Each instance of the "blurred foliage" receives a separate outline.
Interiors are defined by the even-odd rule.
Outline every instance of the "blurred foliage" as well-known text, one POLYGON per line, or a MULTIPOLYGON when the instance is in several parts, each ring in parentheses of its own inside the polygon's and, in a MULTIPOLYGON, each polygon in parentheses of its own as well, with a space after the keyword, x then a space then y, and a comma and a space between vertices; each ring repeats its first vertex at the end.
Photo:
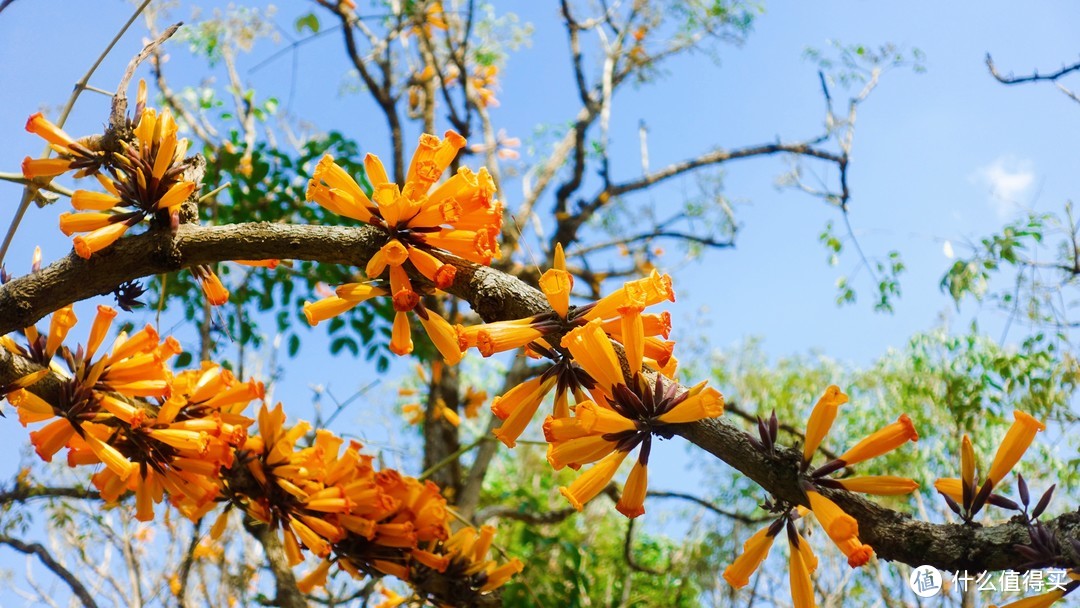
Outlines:
POLYGON ((941 280, 941 288, 952 297, 958 308, 965 298, 988 302, 1008 316, 1008 323, 1019 321, 1030 328, 1030 333, 1049 332, 1061 341, 1069 342, 1072 329, 1076 328, 1075 311, 1080 281, 1080 224, 1075 217, 1072 202, 1067 202, 1060 213, 1028 212, 1002 227, 1000 231, 959 247, 967 253, 959 256, 941 280))
MULTIPOLYGON (((614 510, 610 500, 601 496, 583 512, 553 524, 534 525, 506 518, 500 520, 497 537, 502 549, 526 562, 524 573, 508 584, 503 596, 505 607, 557 606, 571 608, 590 606, 660 606, 683 607, 699 606, 703 589, 714 582, 716 571, 710 567, 714 550, 729 543, 714 544, 714 540, 692 530, 689 538, 683 539, 685 523, 673 534, 650 531, 657 518, 651 517, 644 529, 639 521, 633 533, 633 553, 635 564, 662 574, 632 571, 623 554, 628 521, 614 510)), ((522 514, 537 515, 568 508, 558 491, 559 485, 568 485, 578 472, 567 470, 553 474, 541 448, 521 445, 511 454, 503 452, 493 465, 482 496, 483 504, 510 506, 522 514)), ((661 503, 649 503, 647 509, 661 511, 661 503)))

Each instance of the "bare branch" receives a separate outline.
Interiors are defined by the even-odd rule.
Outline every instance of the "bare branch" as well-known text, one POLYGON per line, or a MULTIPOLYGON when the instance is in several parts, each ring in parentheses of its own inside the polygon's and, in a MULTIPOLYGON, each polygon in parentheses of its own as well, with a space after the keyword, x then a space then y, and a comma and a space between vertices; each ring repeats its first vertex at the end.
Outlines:
POLYGON ((177 31, 183 22, 179 22, 166 28, 162 34, 154 40, 145 45, 143 49, 134 57, 130 61, 118 84, 117 90, 113 97, 110 121, 110 125, 116 127, 123 124, 127 119, 127 89, 137 67, 151 55, 154 51, 177 31))
POLYGON ((47 568, 55 574, 67 584, 75 595, 86 608, 98 608, 96 603, 84 585, 66 568, 61 564, 39 543, 29 543, 4 535, 0 535, 0 544, 5 544, 22 553, 36 556, 42 563, 47 568))
POLYGON ((79 499, 100 500, 100 495, 98 491, 86 488, 72 487, 58 487, 23 485, 20 484, 8 491, 0 492, 0 505, 15 502, 26 502, 39 498, 66 498, 79 499))
POLYGON ((1080 62, 1065 66, 1052 73, 1044 75, 1039 74, 1037 70, 1033 71, 1030 75, 1015 77, 1011 72, 1007 75, 1003 75, 997 68, 989 52, 986 56, 986 64, 992 76, 1002 84, 1011 85, 1033 82, 1046 81, 1055 81, 1073 72, 1080 70, 1080 62))
POLYGON ((725 517, 733 519, 749 524, 761 523, 775 518, 771 517, 752 517, 739 513, 723 509, 704 499, 686 493, 650 490, 646 493, 648 497, 661 498, 671 498, 689 501, 699 505, 716 514, 725 517))
POLYGON ((627 526, 624 543, 623 557, 632 571, 658 576, 663 576, 665 572, 653 569, 643 565, 639 564, 634 556, 633 545, 633 532, 636 520, 631 518, 627 522, 627 526))

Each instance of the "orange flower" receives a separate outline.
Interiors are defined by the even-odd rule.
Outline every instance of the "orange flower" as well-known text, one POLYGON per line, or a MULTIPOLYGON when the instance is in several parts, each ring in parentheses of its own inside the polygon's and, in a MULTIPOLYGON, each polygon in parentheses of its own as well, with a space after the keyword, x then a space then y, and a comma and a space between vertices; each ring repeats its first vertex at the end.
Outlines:
POLYGON ((871 547, 860 542, 858 538, 853 537, 837 545, 848 559, 849 567, 856 568, 865 565, 873 555, 873 551, 871 547))
POLYGON ((52 176, 73 168, 77 170, 76 177, 94 174, 106 189, 107 194, 78 190, 72 197, 72 206, 87 213, 62 214, 59 227, 69 236, 74 232, 89 232, 74 239, 75 253, 85 258, 113 243, 129 228, 161 209, 177 214, 180 206, 199 187, 195 183, 181 179, 183 172, 178 168, 187 150, 187 140, 177 139, 177 126, 168 109, 159 116, 153 109, 144 108, 143 100, 138 105, 133 141, 119 140, 122 151, 108 155, 103 152, 90 150, 38 115, 31 116, 26 129, 45 138, 62 157, 58 159, 25 160, 23 170, 29 176, 52 176), (113 178, 105 177, 97 171, 107 163, 113 178), (122 209, 126 210, 115 214, 105 214, 101 211, 122 209))
POLYGON ((561 243, 557 243, 554 252, 554 263, 552 268, 544 272, 539 281, 540 286, 553 310, 562 318, 566 318, 569 308, 569 298, 573 285, 573 276, 565 268, 565 258, 561 243))
POLYGON ((73 240, 73 246, 77 255, 88 260, 92 254, 105 248, 112 244, 124 234, 131 226, 126 222, 117 222, 94 230, 88 234, 76 236, 73 240))
POLYGON ((1014 410, 1015 420, 1000 444, 991 465, 987 478, 996 486, 1001 480, 1016 464, 1033 441, 1036 434, 1046 428, 1044 424, 1031 416, 1019 410, 1014 410))
POLYGON ((897 421, 873 433, 856 444, 849 449, 837 459, 847 465, 851 465, 882 455, 899 447, 908 441, 917 441, 919 437, 909 417, 902 413, 897 421))
POLYGON ((893 476, 857 476, 835 480, 838 484, 848 491, 876 495, 899 495, 911 493, 919 487, 918 483, 911 479, 893 476))
POLYGON ((208 303, 212 306, 219 306, 225 304, 228 300, 229 296, 229 292, 223 285, 220 279, 214 271, 208 266, 196 266, 192 268, 192 273, 200 284, 208 303))
POLYGON ((534 415, 543 399, 555 384, 557 379, 554 375, 536 377, 519 384, 504 395, 494 398, 491 407, 493 414, 505 422, 494 431, 495 436, 506 445, 511 448, 515 447, 516 441, 534 415))
POLYGON ((745 541, 742 553, 723 571, 723 577, 732 587, 739 589, 749 584, 749 578, 760 566, 768 555, 778 530, 773 530, 775 526, 771 525, 761 529, 745 541))
POLYGON ((322 321, 338 315, 351 309, 373 297, 389 295, 387 290, 364 283, 348 283, 338 287, 335 295, 313 303, 305 302, 303 306, 304 313, 309 323, 313 326, 322 321))
POLYGON ((619 467, 629 453, 625 451, 615 450, 597 464, 575 479, 569 487, 560 487, 560 493, 565 496, 576 510, 580 511, 584 508, 584 504, 591 500, 601 492, 611 480, 619 467))
POLYGON ((25 157, 21 165, 21 170, 24 177, 30 179, 41 177, 54 177, 64 173, 72 168, 72 161, 65 159, 33 159, 29 157, 25 157))
POLYGON ((407 259, 418 272, 440 287, 447 287, 453 280, 453 267, 439 261, 423 248, 436 247, 486 265, 498 251, 494 238, 501 231, 502 214, 490 213, 494 207, 490 176, 483 169, 475 176, 465 168, 433 192, 429 191, 465 144, 464 138, 449 130, 442 139, 426 134, 422 136, 408 169, 405 184, 400 186, 389 181, 386 171, 378 157, 368 154, 364 160, 367 177, 374 190, 370 199, 351 176, 326 155, 318 164, 308 188, 307 197, 333 212, 381 227, 392 235, 385 246, 367 265, 368 276, 373 279, 381 275, 387 264, 401 266, 407 259))
POLYGON ((847 402, 848 398, 836 385, 830 385, 815 406, 808 421, 806 434, 803 449, 803 463, 809 463, 824 437, 826 436, 835 419, 839 406, 847 402))
POLYGON ((934 486, 937 491, 950 497, 958 504, 963 504, 963 483, 961 479, 957 478, 942 478, 934 481, 934 486))
POLYGON ((858 536, 858 524, 856 520, 845 512, 831 500, 822 495, 811 487, 803 487, 809 500, 811 510, 832 540, 838 544, 858 536))
MULTIPOLYGON (((810 569, 803 552, 793 545, 789 551, 789 581, 794 608, 812 608, 816 606, 813 586, 810 576, 810 569)), ((798 546, 807 545, 806 539, 797 537, 798 546)))

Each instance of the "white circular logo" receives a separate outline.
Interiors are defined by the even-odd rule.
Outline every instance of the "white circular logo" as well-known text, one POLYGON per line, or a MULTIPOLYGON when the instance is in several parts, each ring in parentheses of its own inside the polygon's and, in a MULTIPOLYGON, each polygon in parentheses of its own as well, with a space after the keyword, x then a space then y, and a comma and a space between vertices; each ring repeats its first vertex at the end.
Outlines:
POLYGON ((940 593, 942 589, 942 578, 940 572, 932 566, 926 565, 921 565, 913 570, 909 578, 909 586, 916 595, 922 598, 934 597, 940 593))

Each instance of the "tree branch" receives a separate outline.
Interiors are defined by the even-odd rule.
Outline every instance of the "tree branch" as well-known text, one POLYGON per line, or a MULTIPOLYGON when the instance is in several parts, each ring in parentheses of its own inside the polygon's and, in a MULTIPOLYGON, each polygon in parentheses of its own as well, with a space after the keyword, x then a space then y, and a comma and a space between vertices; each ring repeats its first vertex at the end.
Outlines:
POLYGON ((1050 74, 1043 75, 1039 74, 1037 70, 1033 71, 1031 75, 1022 76, 1004 75, 998 70, 989 52, 986 56, 986 64, 992 76, 1002 84, 1011 85, 1033 82, 1044 81, 1055 81, 1073 72, 1080 70, 1080 62, 1065 66, 1050 74))
POLYGON ((58 487, 19 485, 11 490, 0 493, 0 505, 15 502, 26 502, 38 498, 65 498, 99 500, 101 495, 95 490, 76 487, 58 487))
POLYGON ((77 579, 75 575, 54 559, 44 546, 38 543, 29 543, 4 535, 0 535, 0 544, 5 544, 22 553, 35 556, 51 571, 64 581, 84 606, 88 608, 98 608, 96 603, 84 585, 77 579))
POLYGON ((816 147, 824 138, 790 144, 779 143, 749 146, 732 150, 719 149, 694 158, 678 162, 636 179, 620 183, 611 184, 602 190, 588 203, 583 203, 580 209, 560 223, 551 242, 569 243, 576 239, 578 229, 601 207, 606 204, 614 197, 642 190, 669 179, 703 167, 719 165, 734 160, 778 154, 793 154, 821 159, 837 164, 841 170, 841 179, 844 201, 847 197, 846 172, 847 156, 816 147))
MULTIPOLYGON (((119 282, 187 267, 232 259, 303 259, 362 267, 386 239, 382 232, 370 227, 338 227, 253 223, 211 227, 182 225, 175 236, 166 233, 149 233, 124 239, 86 261, 71 254, 36 273, 13 280, 0 288, 0 333, 27 326, 64 305, 108 291, 119 282)), ((1030 542, 1026 526, 1018 521, 985 527, 915 521, 910 515, 892 511, 844 490, 822 490, 859 522, 861 541, 873 546, 880 558, 915 565, 928 564, 946 570, 1022 570, 1026 561, 1012 546, 1030 542)), ((762 453, 751 444, 749 435, 722 417, 678 426, 676 433, 734 467, 782 501, 809 505, 800 487, 799 465, 802 456, 791 448, 779 447, 772 453, 762 453)), ((522 318, 551 311, 542 293, 510 275, 443 255, 459 269, 454 282, 447 291, 469 302, 485 321, 522 318)), ((1045 523, 1063 546, 1080 535, 1080 512, 1071 512, 1045 523)), ((31 363, 0 348, 0 384, 34 370, 31 363)), ((48 391, 45 379, 32 389, 48 391)))

